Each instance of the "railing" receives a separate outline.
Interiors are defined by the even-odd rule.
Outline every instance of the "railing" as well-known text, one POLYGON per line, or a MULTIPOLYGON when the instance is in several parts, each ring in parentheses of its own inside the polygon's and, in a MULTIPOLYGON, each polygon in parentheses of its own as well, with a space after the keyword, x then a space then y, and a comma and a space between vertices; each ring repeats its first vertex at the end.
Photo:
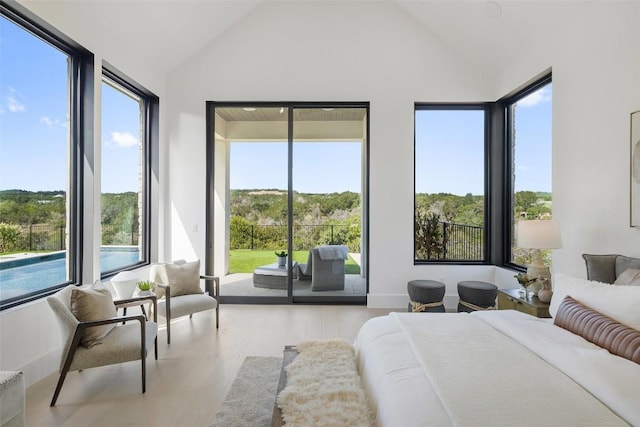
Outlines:
POLYGON ((484 260, 484 228, 482 227, 443 222, 442 225, 443 240, 445 244, 444 248, 443 259, 448 260, 462 260, 466 261, 475 260, 484 260))
MULTIPOLYGON (((351 251, 360 252, 360 228, 348 225, 337 225, 293 225, 293 250, 305 250, 320 245, 346 245, 351 251)), ((235 249, 266 250, 268 249, 279 250, 287 249, 287 226, 283 225, 235 225, 231 231, 230 248, 235 249)))
MULTIPOLYGON (((38 224, 33 224, 26 226, 18 226, 19 232, 9 245, 11 251, 57 251, 66 249, 66 225, 38 224)), ((139 239, 139 234, 133 230, 124 230, 111 226, 102 226, 102 244, 115 245, 130 245, 137 246, 139 239)))

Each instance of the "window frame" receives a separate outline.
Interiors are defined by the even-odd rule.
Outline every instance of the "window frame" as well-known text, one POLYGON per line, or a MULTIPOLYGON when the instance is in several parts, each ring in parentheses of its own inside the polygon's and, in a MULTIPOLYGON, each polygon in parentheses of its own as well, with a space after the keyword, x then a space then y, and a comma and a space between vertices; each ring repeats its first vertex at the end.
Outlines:
POLYGON ((69 267, 68 271, 69 279, 56 285, 43 289, 0 301, 0 311, 20 305, 52 294, 67 285, 80 283, 83 276, 83 240, 84 217, 83 213, 84 199, 83 195, 85 144, 93 141, 94 61, 93 54, 35 15, 19 4, 1 2, 0 7, 0 15, 44 42, 61 51, 69 56, 68 81, 68 100, 69 128, 68 150, 69 156, 67 207, 68 240, 67 255, 69 267))
MULTIPOLYGON (((140 261, 112 270, 100 272, 101 279, 112 277, 119 272, 135 269, 150 264, 151 260, 151 234, 150 230, 152 217, 151 213, 152 185, 152 167, 154 163, 152 159, 153 145, 158 145, 158 133, 159 123, 158 119, 159 99, 156 95, 121 72, 107 62, 103 60, 101 83, 106 79, 139 97, 142 111, 141 116, 141 137, 142 151, 144 158, 142 162, 143 166, 142 174, 143 182, 142 188, 143 194, 143 210, 139 213, 142 230, 139 243, 140 249, 140 261)), ((99 243, 101 247, 101 238, 99 243)))
POLYGON ((453 264, 460 265, 478 265, 490 263, 490 255, 489 251, 491 246, 489 240, 491 224, 490 218, 491 206, 491 187, 490 182, 491 176, 490 147, 491 135, 492 103, 480 102, 482 103, 427 103, 415 102, 414 107, 414 173, 413 224, 415 224, 416 216, 416 190, 417 186, 416 177, 417 166, 416 151, 417 144, 416 129, 416 113, 419 111, 482 111, 484 114, 484 127, 483 131, 484 135, 483 147, 484 155, 483 163, 484 171, 484 195, 483 256, 481 260, 452 260, 440 259, 436 260, 422 259, 417 259, 415 255, 415 231, 414 229, 413 250, 413 265, 453 264))
MULTIPOLYGON (((536 79, 515 92, 497 101, 497 104, 502 111, 503 117, 504 130, 503 134, 505 162, 504 167, 505 181, 504 190, 505 210, 506 217, 502 217, 502 228, 504 237, 503 242, 503 254, 502 265, 522 272, 526 271, 526 266, 512 262, 513 251, 512 244, 515 240, 514 231, 515 233, 514 220, 515 197, 514 184, 515 175, 513 159, 514 160, 514 126, 513 108, 517 102, 528 96, 534 92, 552 83, 552 72, 548 72, 541 77, 536 79)), ((553 147, 553 141, 551 143, 553 147)))

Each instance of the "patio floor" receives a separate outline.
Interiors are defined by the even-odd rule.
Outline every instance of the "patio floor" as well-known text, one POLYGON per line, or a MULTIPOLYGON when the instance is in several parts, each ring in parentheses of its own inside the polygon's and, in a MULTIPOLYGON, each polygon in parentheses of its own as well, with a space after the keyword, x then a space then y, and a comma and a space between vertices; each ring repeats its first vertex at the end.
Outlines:
MULTIPOLYGON (((253 286, 253 280, 252 273, 234 273, 220 278, 221 284, 220 296, 287 296, 286 290, 260 288, 253 286)), ((357 274, 347 274, 345 277, 345 286, 344 290, 330 291, 311 291, 311 281, 305 281, 293 280, 293 292, 295 296, 334 296, 357 295, 366 295, 366 279, 357 274)))

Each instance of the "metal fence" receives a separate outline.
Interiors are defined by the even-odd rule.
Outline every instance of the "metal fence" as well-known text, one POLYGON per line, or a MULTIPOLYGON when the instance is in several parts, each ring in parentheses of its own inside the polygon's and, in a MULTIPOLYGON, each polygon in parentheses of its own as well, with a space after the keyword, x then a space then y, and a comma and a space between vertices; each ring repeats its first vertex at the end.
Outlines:
MULTIPOLYGON (((9 242, 2 242, 4 247, 11 251, 57 251, 66 249, 66 225, 38 224, 33 224, 26 226, 18 226, 19 234, 9 242)), ((102 226, 102 244, 115 245, 138 245, 139 235, 134 229, 128 230, 111 226, 102 226)))
POLYGON ((446 242, 444 248, 443 259, 448 260, 461 260, 465 261, 476 260, 484 260, 484 228, 482 227, 442 222, 443 241, 446 242))
MULTIPOLYGON (((347 225, 293 225, 293 250, 305 250, 320 245, 345 245, 353 252, 360 252, 360 227, 347 225)), ((281 250, 287 248, 287 226, 283 225, 236 225, 230 230, 230 249, 271 250, 281 250)))

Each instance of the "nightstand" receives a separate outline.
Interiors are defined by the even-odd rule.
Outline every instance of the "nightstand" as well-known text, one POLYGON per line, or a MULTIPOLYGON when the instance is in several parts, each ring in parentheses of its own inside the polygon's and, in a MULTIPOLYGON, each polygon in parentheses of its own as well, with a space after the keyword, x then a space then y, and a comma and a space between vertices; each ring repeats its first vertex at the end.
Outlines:
POLYGON ((550 318, 549 309, 549 304, 541 302, 537 297, 533 296, 526 299, 520 294, 519 289, 498 289, 498 309, 512 309, 535 316, 541 318, 550 318))

